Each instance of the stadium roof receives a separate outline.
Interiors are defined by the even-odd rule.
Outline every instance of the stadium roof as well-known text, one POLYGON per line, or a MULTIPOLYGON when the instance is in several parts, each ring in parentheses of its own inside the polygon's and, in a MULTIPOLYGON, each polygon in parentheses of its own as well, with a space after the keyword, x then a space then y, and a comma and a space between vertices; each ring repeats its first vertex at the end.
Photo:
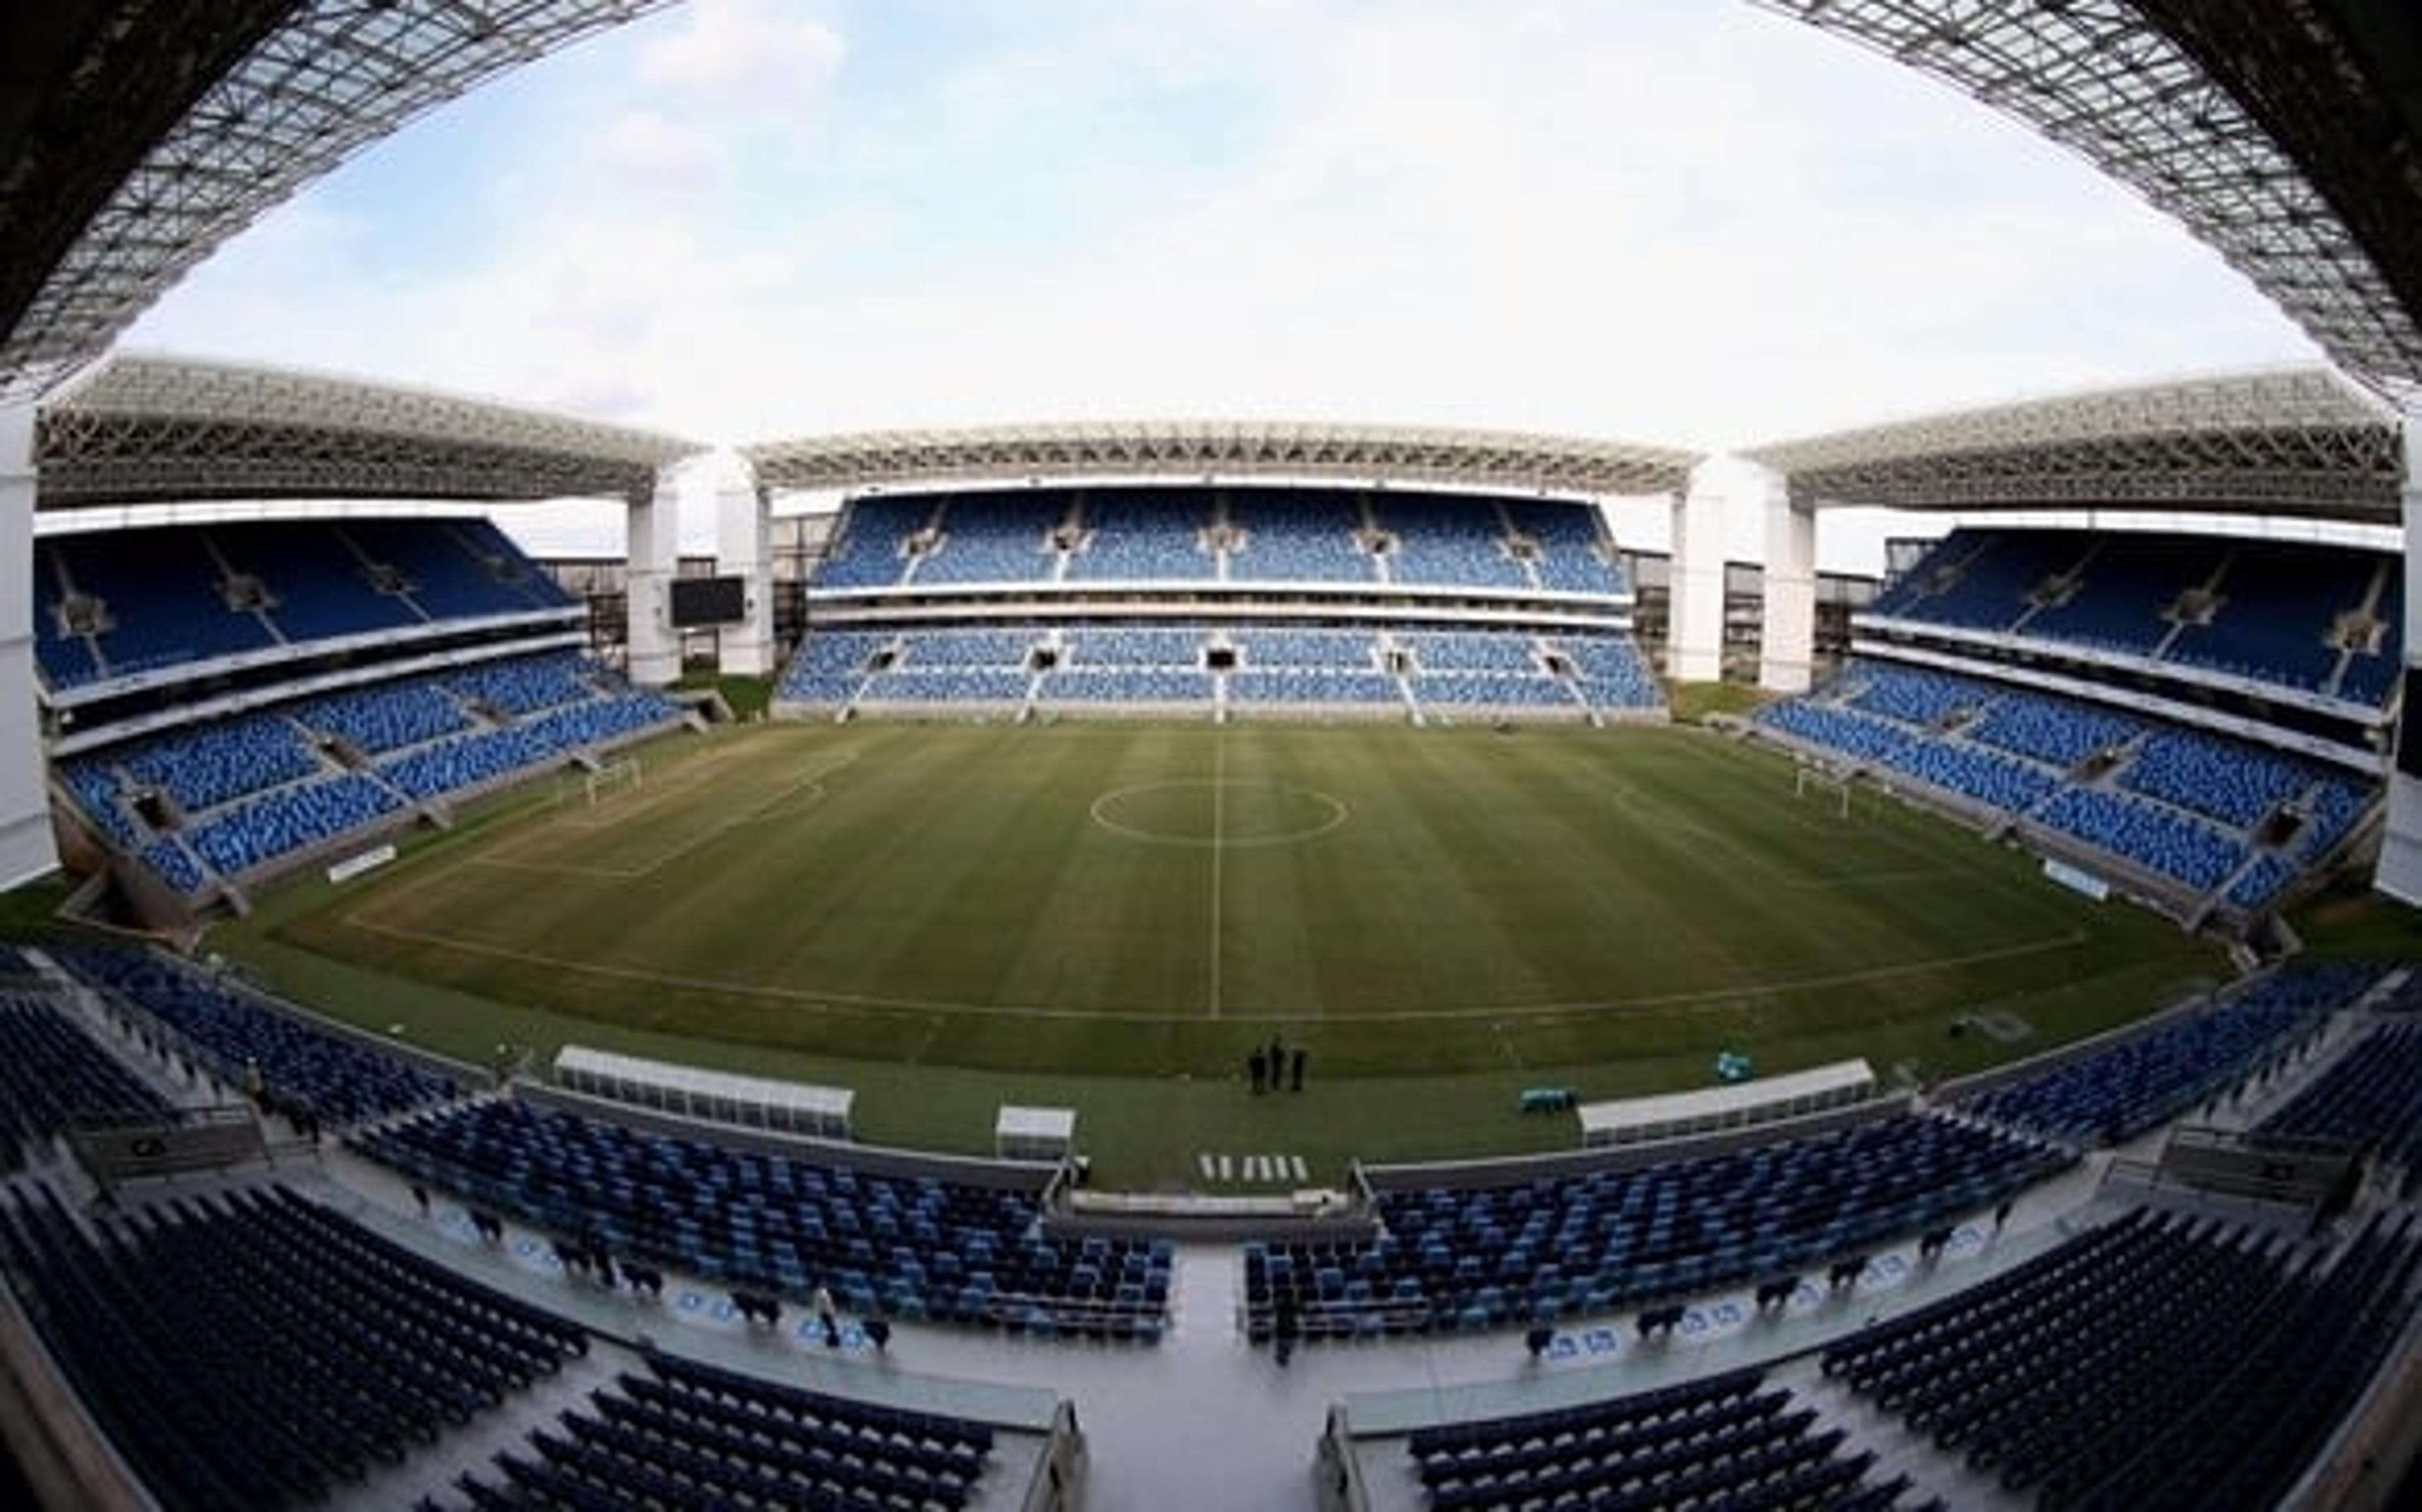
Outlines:
POLYGON ((586 495, 647 496, 661 467, 705 448, 678 438, 432 392, 261 366, 120 353, 102 361, 39 404, 36 428, 38 507, 54 508, 213 498, 357 497, 521 500, 586 495))
POLYGON ((2081 154, 2180 222, 2279 304, 2346 371, 2411 403, 2422 399, 2422 10, 2372 0, 1787 0, 1754 2, 1849 39, 1944 81, 2081 154))
POLYGON ((29 397, 92 358, 196 262, 305 184, 416 116, 503 70, 667 4, 668 0, 20 0, 0 10, 0 399, 29 397))
POLYGON ((1273 421, 1101 422, 865 432, 765 443, 741 448, 764 489, 852 491, 885 484, 983 478, 1218 475, 1415 480, 1489 489, 1630 494, 1681 491, 1700 453, 1604 441, 1474 429, 1273 421))
POLYGON ((2267 370, 2036 399, 1897 422, 1751 448, 1743 455, 1786 475, 1794 498, 1916 508, 2071 507, 2117 504, 2178 505, 2234 511, 2398 521, 2402 460, 2397 417, 2384 404, 2326 367, 2267 370))

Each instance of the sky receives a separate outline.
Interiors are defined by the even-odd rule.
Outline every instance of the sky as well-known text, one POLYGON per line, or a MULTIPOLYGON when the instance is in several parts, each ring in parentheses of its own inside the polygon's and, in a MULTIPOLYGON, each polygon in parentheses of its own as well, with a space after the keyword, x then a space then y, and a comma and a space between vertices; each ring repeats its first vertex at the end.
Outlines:
MULTIPOLYGON (((1713 450, 2049 392, 2319 357, 2310 341, 2214 254, 2086 164, 1942 86, 1742 0, 693 0, 507 75, 374 146, 224 246, 135 325, 128 345, 410 382, 668 429, 720 444, 848 429, 1097 418, 1266 417, 1524 429, 1713 450)), ((1738 554, 1756 553, 1756 522, 1735 521, 1738 554)), ((1835 565, 1871 551, 1819 538, 1835 565)))

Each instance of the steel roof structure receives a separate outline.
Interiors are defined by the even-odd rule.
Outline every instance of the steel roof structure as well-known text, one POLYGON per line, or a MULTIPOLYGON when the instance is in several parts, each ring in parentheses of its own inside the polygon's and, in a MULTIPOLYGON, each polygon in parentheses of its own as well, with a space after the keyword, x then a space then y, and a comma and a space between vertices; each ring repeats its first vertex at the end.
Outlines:
POLYGON ((416 389, 260 366, 121 353, 106 359, 39 403, 36 422, 38 508, 228 498, 431 498, 503 501, 589 495, 646 499, 661 467, 705 449, 675 437, 416 389))
POLYGON ((866 432, 767 443, 742 448, 764 489, 853 491, 886 484, 1023 476, 1246 475, 1423 481, 1476 488, 1618 495, 1680 491, 1700 453, 1604 441, 1474 429, 1273 421, 1101 422, 866 432))
POLYGON ((665 5, 669 0, 37 0, 0 8, 0 400, 31 397, 93 357, 194 264, 301 187, 413 117, 506 70, 665 5))
POLYGON ((2330 0, 1753 0, 1940 79, 2084 156, 2204 240, 2284 309, 2348 372, 2410 402, 2422 401, 2422 18, 2410 7, 2330 0))
POLYGON ((1911 508, 1994 508, 2140 504, 2398 522, 2403 461, 2398 417, 2386 405, 2327 367, 2262 370, 2029 400, 1875 426, 1748 449, 1749 460, 1785 474, 1795 499, 1911 508))

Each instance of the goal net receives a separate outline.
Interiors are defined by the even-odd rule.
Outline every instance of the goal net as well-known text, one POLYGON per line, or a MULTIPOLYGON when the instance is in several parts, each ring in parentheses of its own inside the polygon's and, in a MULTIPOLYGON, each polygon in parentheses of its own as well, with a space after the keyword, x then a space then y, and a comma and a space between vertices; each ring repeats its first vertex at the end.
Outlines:
POLYGON ((597 769, 585 774, 583 782, 587 804, 593 807, 607 799, 640 788, 644 784, 641 765, 637 758, 622 758, 608 762, 597 769))
POLYGON ((1835 812, 1837 818, 1846 820, 1851 817, 1851 783, 1847 775, 1822 767, 1803 764, 1795 769, 1794 797, 1801 802, 1816 801, 1835 812))

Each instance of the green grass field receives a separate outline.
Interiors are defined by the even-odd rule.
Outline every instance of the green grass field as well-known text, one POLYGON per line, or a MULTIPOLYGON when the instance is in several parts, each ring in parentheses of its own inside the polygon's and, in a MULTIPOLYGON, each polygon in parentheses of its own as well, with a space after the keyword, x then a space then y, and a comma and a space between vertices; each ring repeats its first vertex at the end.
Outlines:
POLYGON ((547 1052, 564 1039, 857 1086, 870 1135, 974 1148, 1001 1098, 1074 1102, 1109 1173, 1163 1181, 1201 1148, 1284 1148, 1328 1160, 1554 1145, 1571 1137, 1564 1121, 1514 1118, 1512 1089, 1553 1080, 1598 1096, 1703 1083, 1717 1049, 1746 1050, 1769 1072, 1854 1055, 1946 1076, 2106 1026, 2222 973, 2211 953, 2140 910, 2090 902, 2042 881, 2028 857, 1864 794, 1846 821, 1826 801, 1795 798, 1788 763, 1703 732, 1077 725, 1045 726, 764 725, 661 742, 644 752, 645 783, 591 803, 565 778, 411 844, 400 865, 349 885, 297 884, 222 940, 307 1001, 473 1058, 508 1040, 547 1052), (1282 1104, 1240 1092, 1242 1056, 1275 1032, 1309 1051, 1317 1097, 1282 1104), (2008 1046, 1952 1027, 1960 1014, 2009 1011, 2036 1031, 2008 1046))

